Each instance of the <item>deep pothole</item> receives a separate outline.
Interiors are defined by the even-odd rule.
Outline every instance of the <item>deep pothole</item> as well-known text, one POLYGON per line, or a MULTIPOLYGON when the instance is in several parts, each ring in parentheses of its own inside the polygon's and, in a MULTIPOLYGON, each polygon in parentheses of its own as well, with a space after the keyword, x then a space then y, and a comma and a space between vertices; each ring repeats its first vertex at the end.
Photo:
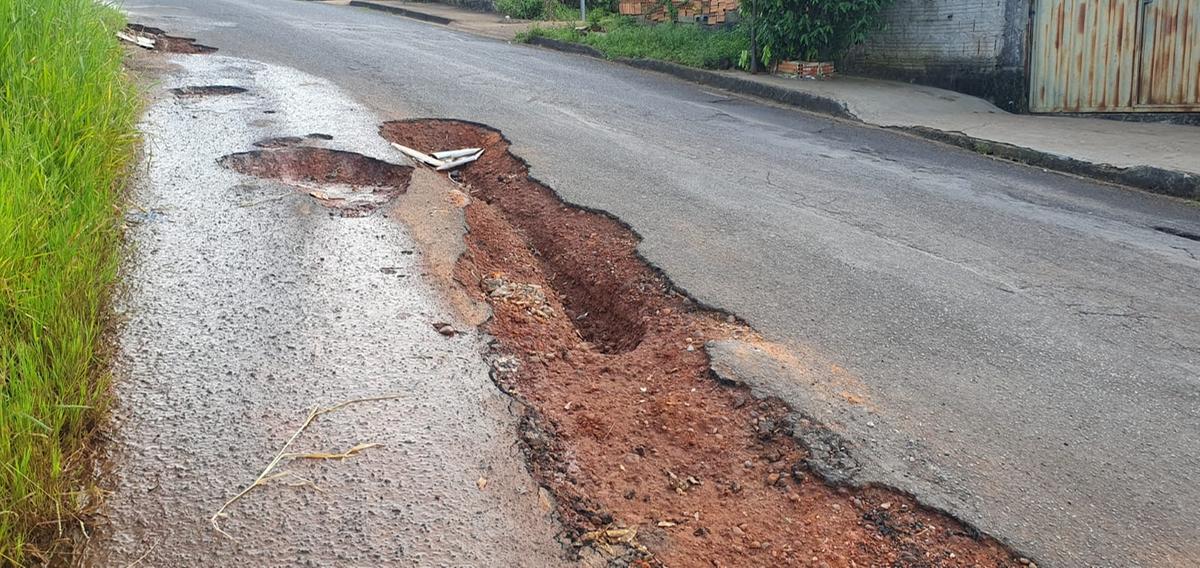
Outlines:
POLYGON ((467 195, 465 252, 457 257, 454 276, 494 308, 486 329, 493 338, 492 378, 500 388, 525 403, 519 433, 534 479, 551 490, 567 536, 579 550, 592 546, 625 565, 680 566, 808 565, 813 557, 835 560, 837 565, 926 566, 1016 566, 1017 558, 997 542, 945 515, 923 508, 911 498, 885 489, 836 487, 811 480, 817 470, 807 464, 821 445, 842 445, 838 436, 812 442, 806 435, 822 427, 792 413, 780 401, 755 399, 748 388, 715 382, 704 342, 730 338, 762 344, 761 338, 731 318, 699 308, 638 256, 636 234, 613 218, 563 203, 548 187, 528 178, 524 162, 508 153, 508 143, 499 132, 480 125, 443 119, 385 123, 380 133, 389 140, 425 152, 470 147, 484 148, 483 156, 451 177, 467 195))
POLYGON ((218 96, 246 93, 247 89, 241 87, 225 85, 202 85, 200 86, 188 86, 171 89, 172 93, 179 97, 188 98, 195 97, 218 96))
MULTIPOLYGON (((621 240, 620 246, 636 246, 636 239, 631 240, 619 222, 604 215, 567 208, 549 188, 529 177, 526 164, 508 152, 509 143, 499 132, 484 126, 460 121, 430 119, 387 122, 381 127, 381 135, 388 140, 426 152, 462 148, 482 148, 486 151, 479 160, 460 169, 458 174, 464 183, 473 188, 473 195, 498 206, 508 222, 527 237, 546 276, 578 335, 601 353, 616 354, 633 350, 641 342, 646 330, 644 320, 653 316, 636 298, 647 284, 625 280, 604 260, 612 238, 621 240)), ((519 288, 492 280, 483 284, 492 293, 508 294, 519 288)), ((528 292, 521 295, 536 298, 536 292, 528 292)))
POLYGON ((368 215, 406 191, 411 175, 412 167, 394 164, 352 152, 304 146, 292 146, 238 153, 227 155, 218 160, 221 165, 240 173, 261 178, 281 180, 298 190, 304 192, 324 206, 345 217, 356 217, 368 215))
POLYGON ((196 39, 168 35, 163 29, 132 23, 127 25, 126 32, 137 37, 153 40, 153 45, 150 49, 169 53, 192 54, 206 54, 216 52, 217 48, 196 43, 196 39))

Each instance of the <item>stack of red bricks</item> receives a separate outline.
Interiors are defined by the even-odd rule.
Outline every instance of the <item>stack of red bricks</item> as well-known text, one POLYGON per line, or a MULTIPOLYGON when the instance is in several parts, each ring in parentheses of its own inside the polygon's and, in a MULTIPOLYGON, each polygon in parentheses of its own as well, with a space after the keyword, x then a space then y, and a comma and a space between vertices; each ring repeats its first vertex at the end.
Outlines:
POLYGON ((784 74, 797 75, 803 78, 825 78, 833 75, 835 70, 832 62, 812 62, 788 60, 777 62, 775 72, 779 74, 784 74))
MULTIPOLYGON (((711 25, 721 24, 727 21, 727 15, 738 10, 739 0, 672 0, 676 10, 679 21, 694 21, 699 20, 711 25)), ((657 0, 620 0, 618 7, 620 14, 634 16, 642 16, 651 21, 658 22, 665 22, 669 20, 669 13, 664 4, 657 0)))

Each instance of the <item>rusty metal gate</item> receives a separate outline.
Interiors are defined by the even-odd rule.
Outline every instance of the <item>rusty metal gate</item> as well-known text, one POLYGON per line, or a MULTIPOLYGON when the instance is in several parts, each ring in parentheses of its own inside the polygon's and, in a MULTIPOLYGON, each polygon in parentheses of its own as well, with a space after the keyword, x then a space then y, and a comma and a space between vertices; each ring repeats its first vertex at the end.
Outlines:
POLYGON ((1030 65, 1030 109, 1034 112, 1153 112, 1200 111, 1200 0, 1036 0, 1032 25, 1032 51, 1030 65))

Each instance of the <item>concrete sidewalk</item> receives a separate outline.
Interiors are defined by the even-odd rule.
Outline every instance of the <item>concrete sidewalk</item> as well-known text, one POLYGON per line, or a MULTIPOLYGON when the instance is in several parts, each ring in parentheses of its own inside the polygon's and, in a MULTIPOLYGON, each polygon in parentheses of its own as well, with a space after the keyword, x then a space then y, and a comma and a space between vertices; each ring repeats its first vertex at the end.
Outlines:
POLYGON ((1193 126, 1153 123, 1136 123, 1097 118, 1027 115, 1011 114, 982 99, 949 90, 906 83, 857 77, 841 77, 831 80, 805 80, 769 75, 751 75, 730 71, 725 73, 784 88, 795 89, 842 102, 850 115, 866 123, 884 127, 925 127, 947 132, 959 132, 974 138, 1030 148, 1087 162, 1106 164, 1119 168, 1148 166, 1200 175, 1200 128, 1193 126))
MULTIPOLYGON (((810 110, 857 120, 869 125, 897 129, 978 152, 1035 166, 1184 198, 1200 199, 1200 127, 1155 123, 1137 123, 1095 118, 1011 114, 980 98, 938 88, 899 82, 848 76, 827 80, 807 80, 771 75, 753 75, 738 71, 712 71, 685 67, 660 61, 617 59, 620 63, 671 74, 685 79, 810 110)), ((540 22, 513 20, 497 14, 476 12, 441 4, 387 0, 353 0, 349 4, 440 23, 463 31, 509 41, 540 22)), ((536 45, 596 57, 604 55, 589 47, 535 37, 536 45)), ((542 26, 560 24, 540 21, 542 26)))

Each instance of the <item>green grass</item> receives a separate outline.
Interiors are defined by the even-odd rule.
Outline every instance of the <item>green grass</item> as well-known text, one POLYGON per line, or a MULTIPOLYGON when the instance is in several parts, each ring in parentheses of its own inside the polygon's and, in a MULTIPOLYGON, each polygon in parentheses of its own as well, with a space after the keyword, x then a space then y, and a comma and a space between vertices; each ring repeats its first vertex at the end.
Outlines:
POLYGON ((532 37, 543 37, 591 46, 610 58, 642 58, 669 61, 689 66, 716 69, 723 69, 735 67, 742 52, 748 49, 749 42, 745 33, 741 29, 721 30, 709 30, 697 25, 687 24, 672 24, 644 25, 622 17, 609 17, 601 20, 601 26, 608 31, 580 33, 570 27, 536 27, 518 37, 518 41, 527 41, 532 37))
POLYGON ((86 435, 101 411, 107 390, 99 342, 105 325, 106 296, 116 276, 116 248, 120 240, 119 187, 136 146, 135 123, 138 100, 121 67, 122 51, 113 34, 122 24, 120 14, 91 0, 0 0, 0 407, 0 564, 29 561, 34 541, 44 546, 81 504, 76 492, 84 472, 82 450, 86 435))

